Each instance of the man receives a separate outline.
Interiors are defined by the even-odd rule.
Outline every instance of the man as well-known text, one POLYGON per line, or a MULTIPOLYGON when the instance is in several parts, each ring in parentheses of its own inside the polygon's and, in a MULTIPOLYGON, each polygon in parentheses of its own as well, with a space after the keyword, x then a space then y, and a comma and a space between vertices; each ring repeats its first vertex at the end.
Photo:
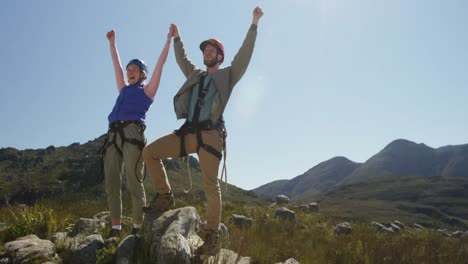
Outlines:
POLYGON ((231 66, 220 68, 220 64, 224 61, 225 54, 222 43, 215 39, 204 40, 200 45, 203 56, 206 71, 197 68, 188 58, 182 43, 177 26, 173 25, 174 46, 177 63, 187 79, 174 98, 174 104, 176 115, 178 119, 186 118, 186 122, 180 129, 158 139, 145 148, 143 154, 145 163, 153 181, 153 187, 156 195, 148 207, 144 207, 145 212, 164 211, 174 208, 174 200, 165 170, 161 159, 172 157, 182 157, 194 152, 198 154, 207 202, 207 227, 205 240, 200 252, 207 255, 214 255, 218 253, 220 248, 218 231, 221 218, 221 192, 217 176, 220 160, 222 156, 224 123, 222 116, 234 86, 241 79, 247 68, 253 52, 256 39, 258 22, 263 15, 261 8, 256 7, 253 12, 253 20, 242 46, 232 61, 231 66))

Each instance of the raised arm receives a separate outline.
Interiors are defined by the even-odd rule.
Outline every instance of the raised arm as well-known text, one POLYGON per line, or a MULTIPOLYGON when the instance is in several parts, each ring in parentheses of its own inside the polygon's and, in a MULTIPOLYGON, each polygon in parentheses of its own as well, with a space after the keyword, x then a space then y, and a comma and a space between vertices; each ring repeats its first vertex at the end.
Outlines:
POLYGON ((257 6, 253 11, 253 16, 252 23, 246 36, 241 47, 235 56, 231 64, 231 81, 232 85, 236 84, 244 74, 249 64, 254 48, 257 34, 257 30, 259 19, 263 16, 263 12, 261 8, 257 6))
POLYGON ((112 60, 113 63, 116 80, 118 92, 119 91, 124 87, 128 85, 125 81, 123 69, 121 65, 120 59, 117 48, 115 42, 115 37, 116 33, 115 30, 110 30, 106 35, 106 36, 109 41, 112 60))
POLYGON ((144 91, 147 96, 152 99, 153 99, 158 89, 160 82, 163 69, 163 67, 167 59, 171 40, 172 39, 174 30, 172 26, 171 26, 168 33, 165 45, 160 55, 152 75, 150 80, 148 84, 144 86, 144 91))
POLYGON ((185 76, 188 77, 190 73, 192 73, 196 68, 196 67, 190 60, 187 55, 180 37, 177 25, 173 24, 172 25, 173 29, 174 27, 174 48, 176 60, 180 68, 185 76))
POLYGON ((253 17, 252 24, 258 25, 259 19, 263 16, 263 12, 261 8, 257 6, 256 6, 253 12, 253 17))

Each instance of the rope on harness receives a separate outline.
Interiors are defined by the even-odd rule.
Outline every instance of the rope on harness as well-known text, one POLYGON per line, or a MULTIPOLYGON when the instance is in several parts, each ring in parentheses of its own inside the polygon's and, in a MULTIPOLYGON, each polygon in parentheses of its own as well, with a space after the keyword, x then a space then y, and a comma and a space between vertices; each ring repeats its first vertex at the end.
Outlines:
POLYGON ((186 161, 186 173, 188 174, 189 178, 189 187, 188 189, 184 189, 184 193, 187 194, 191 192, 193 186, 192 177, 189 165, 189 155, 184 156, 186 157, 182 157, 182 162, 186 161))
POLYGON ((226 163, 227 155, 226 141, 227 135, 226 129, 221 130, 220 131, 223 142, 223 167, 221 171, 220 181, 221 180, 222 182, 223 176, 224 175, 225 177, 225 192, 227 193, 228 184, 227 173, 227 167, 226 163))
POLYGON ((100 149, 97 151, 97 155, 100 160, 101 168, 101 174, 99 178, 98 179, 98 184, 102 183, 104 179, 104 165, 105 155, 107 148, 108 139, 109 131, 108 131, 105 136, 104 142, 100 149))

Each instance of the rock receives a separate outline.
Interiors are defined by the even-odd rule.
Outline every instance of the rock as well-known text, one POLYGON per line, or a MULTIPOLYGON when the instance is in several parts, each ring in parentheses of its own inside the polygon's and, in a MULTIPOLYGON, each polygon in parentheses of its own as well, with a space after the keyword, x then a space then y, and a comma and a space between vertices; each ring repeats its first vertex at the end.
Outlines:
POLYGON ((395 224, 393 223, 391 223, 390 226, 390 228, 396 232, 402 231, 401 230, 401 228, 395 224))
POLYGON ((100 234, 95 234, 85 237, 75 248, 71 248, 73 252, 72 257, 71 264, 91 263, 96 263, 96 252, 104 246, 104 242, 100 234))
POLYGON ((349 223, 347 222, 345 222, 340 224, 335 227, 334 232, 335 235, 350 234, 352 231, 352 229, 349 223))
POLYGON ((221 241, 229 241, 229 231, 227 227, 227 226, 222 223, 220 223, 219 228, 219 232, 221 241))
POLYGON ((298 209, 299 210, 305 212, 309 212, 309 206, 305 204, 302 204, 297 207, 298 209))
POLYGON ((251 218, 246 218, 244 221, 244 225, 246 228, 250 228, 253 224, 253 219, 251 218))
POLYGON ((246 218, 247 217, 243 215, 233 214, 231 216, 231 223, 237 226, 238 227, 243 227, 244 221, 246 218))
POLYGON ((394 233, 394 230, 383 225, 383 224, 376 222, 371 222, 371 225, 376 227, 379 230, 377 231, 383 232, 394 233))
POLYGON ((395 220, 394 219, 393 224, 397 226, 401 229, 405 229, 406 227, 407 226, 399 221, 395 220))
POLYGON ((238 227, 241 228, 250 228, 253 224, 253 220, 252 218, 248 218, 245 216, 244 215, 232 214, 231 219, 231 223, 232 223, 238 227))
POLYGON ((318 203, 317 202, 313 202, 308 204, 309 210, 311 212, 318 212, 320 211, 320 207, 318 203))
POLYGON ((135 257, 136 257, 135 253, 136 246, 138 242, 138 240, 137 236, 131 235, 129 236, 128 236, 120 242, 117 248, 116 253, 116 264, 137 264, 135 257))
POLYGON ((290 258, 284 262, 275 263, 278 264, 299 264, 299 262, 293 258, 290 258))
POLYGON ((56 247, 59 244, 65 244, 65 242, 67 238, 67 233, 65 232, 60 232, 52 234, 51 239, 50 237, 51 242, 55 244, 56 247))
POLYGON ((144 222, 144 242, 145 246, 149 247, 150 255, 149 261, 153 263, 189 263, 194 251, 203 244, 202 239, 195 232, 200 224, 200 216, 194 207, 186 207, 168 211, 162 214, 152 213, 154 214, 146 214, 144 222))
POLYGON ((446 236, 450 237, 453 235, 446 229, 437 229, 438 232, 446 236))
POLYGON ((52 235, 51 240, 56 246, 60 245, 68 248, 71 252, 71 263, 96 263, 96 252, 105 245, 102 236, 98 233, 102 226, 100 220, 96 219, 90 219, 80 218, 75 224, 73 231, 69 234, 63 232, 59 232, 52 235))
MULTIPOLYGON (((110 223, 110 212, 108 211, 104 211, 98 213, 93 216, 93 219, 100 220, 102 226, 105 226, 106 223, 110 223)), ((131 217, 123 216, 122 215, 121 221, 123 225, 130 225, 133 223, 133 219, 131 217)))
POLYGON ((464 236, 463 235, 466 233, 463 231, 454 231, 456 232, 452 232, 451 235, 453 237, 459 238, 464 236))
POLYGON ((292 211, 284 207, 280 207, 282 208, 278 208, 275 212, 275 217, 279 217, 280 219, 292 221, 296 221, 296 214, 292 211))
POLYGON ((228 249, 221 249, 218 255, 207 258, 203 263, 212 264, 248 264, 253 263, 250 257, 242 257, 233 251, 228 249))
POLYGON ((38 261, 43 261, 39 263, 47 261, 53 261, 59 259, 55 253, 55 246, 51 241, 47 240, 43 240, 39 239, 36 235, 27 235, 29 236, 21 237, 16 240, 5 244, 5 250, 6 258, 10 258, 13 263, 35 263, 38 261))
POLYGON ((412 226, 413 228, 422 230, 426 229, 424 227, 416 223, 415 222, 412 226))
POLYGON ((101 223, 102 223, 100 220, 96 219, 80 218, 75 224, 73 229, 71 233, 68 235, 73 237, 78 235, 79 234, 85 236, 86 236, 99 233, 99 230, 104 227, 101 223))
POLYGON ((281 194, 276 196, 276 203, 279 205, 288 204, 290 201, 289 197, 288 197, 285 195, 284 195, 281 194))

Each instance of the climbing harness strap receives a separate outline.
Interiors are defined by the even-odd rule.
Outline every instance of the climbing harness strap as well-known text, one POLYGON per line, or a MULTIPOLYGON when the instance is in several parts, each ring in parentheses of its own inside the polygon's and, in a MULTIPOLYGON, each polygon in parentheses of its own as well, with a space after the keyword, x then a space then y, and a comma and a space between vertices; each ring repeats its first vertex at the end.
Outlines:
POLYGON ((226 189, 227 192, 227 179, 226 156, 226 141, 227 133, 222 115, 216 124, 213 124, 211 120, 199 121, 201 108, 203 107, 205 97, 208 92, 209 86, 212 80, 211 80, 204 86, 205 74, 200 78, 198 96, 193 115, 192 122, 187 120, 179 129, 174 131, 176 135, 180 137, 180 157, 187 159, 187 169, 190 182, 189 190, 184 190, 185 194, 192 190, 192 181, 190 172, 188 155, 186 151, 185 142, 185 135, 195 132, 197 140, 197 152, 198 154, 201 147, 209 153, 213 155, 220 160, 224 157, 223 167, 221 175, 221 181, 224 174, 225 175, 226 189), (223 153, 212 146, 204 143, 202 135, 202 130, 212 130, 215 129, 219 131, 223 144, 223 153))
POLYGON ((123 157, 123 150, 125 143, 128 143, 136 146, 139 150, 139 156, 136 162, 135 167, 135 176, 140 183, 142 183, 146 176, 146 166, 144 169, 143 177, 141 180, 138 176, 137 171, 138 164, 141 159, 142 155, 142 151, 146 144, 146 139, 140 140, 133 138, 129 138, 125 137, 124 129, 129 125, 133 124, 137 126, 139 130, 142 135, 146 128, 145 123, 138 121, 113 121, 109 126, 109 128, 102 146, 98 151, 98 155, 101 160, 101 166, 102 170, 101 177, 98 179, 100 184, 104 179, 104 164, 106 152, 109 147, 114 146, 119 154, 119 155, 123 157), (120 137, 122 142, 121 148, 117 145, 117 133, 120 137), (109 137, 112 136, 112 139, 109 137))

